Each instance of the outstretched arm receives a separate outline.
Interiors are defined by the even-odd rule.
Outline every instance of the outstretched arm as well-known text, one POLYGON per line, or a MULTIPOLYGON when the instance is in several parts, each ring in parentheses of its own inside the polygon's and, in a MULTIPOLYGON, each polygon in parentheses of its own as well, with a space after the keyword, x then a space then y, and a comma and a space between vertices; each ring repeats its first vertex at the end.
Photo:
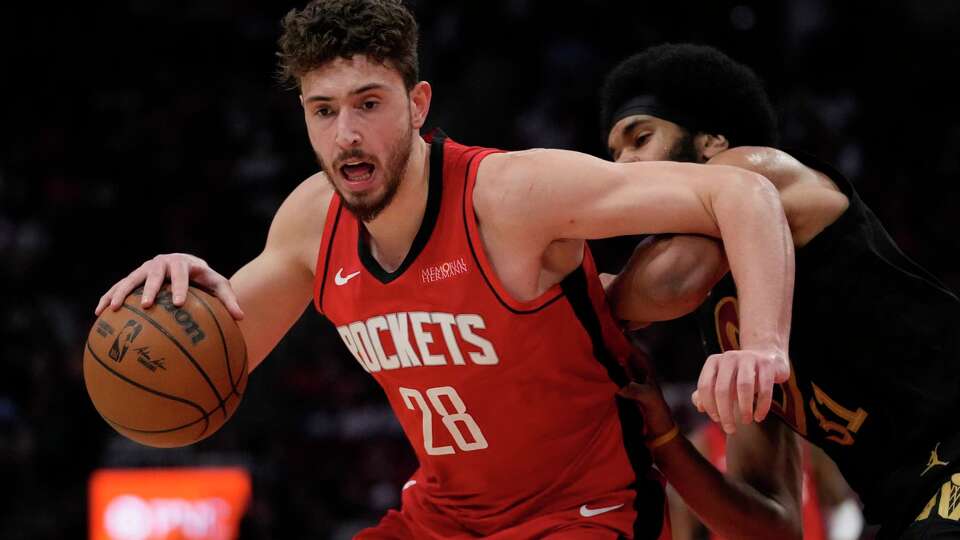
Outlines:
MULTIPOLYGON (((695 309, 716 282, 727 270, 722 243, 714 239, 688 235, 662 235, 649 238, 638 247, 628 263, 607 290, 611 304, 619 318, 636 323, 654 322, 679 317, 695 309)), ((847 198, 826 175, 810 168, 782 151, 763 147, 739 147, 718 154, 708 163, 735 166, 764 175, 778 189, 795 246, 802 247, 842 214, 848 206, 847 198)))
POLYGON ((708 358, 697 389, 708 413, 732 432, 737 418, 762 420, 769 409, 773 383, 785 381, 789 374, 787 355, 793 283, 793 247, 777 191, 761 176, 738 168, 666 162, 615 164, 574 152, 543 150, 490 156, 482 162, 473 199, 486 234, 502 237, 524 229, 525 236, 511 244, 523 251, 542 255, 553 242, 564 239, 585 239, 643 233, 688 233, 722 237, 740 294, 742 351, 731 351, 708 358), (760 394, 754 410, 754 389, 760 394))

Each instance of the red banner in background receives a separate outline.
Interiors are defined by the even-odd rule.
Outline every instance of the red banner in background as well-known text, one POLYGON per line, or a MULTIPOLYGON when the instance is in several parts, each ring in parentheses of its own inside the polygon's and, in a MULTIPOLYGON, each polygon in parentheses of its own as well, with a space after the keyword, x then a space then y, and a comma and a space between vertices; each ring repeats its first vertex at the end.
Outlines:
POLYGON ((238 538, 240 521, 248 506, 251 495, 251 480, 246 470, 239 468, 184 468, 158 469, 106 469, 97 471, 91 476, 89 488, 90 540, 232 540, 238 538))

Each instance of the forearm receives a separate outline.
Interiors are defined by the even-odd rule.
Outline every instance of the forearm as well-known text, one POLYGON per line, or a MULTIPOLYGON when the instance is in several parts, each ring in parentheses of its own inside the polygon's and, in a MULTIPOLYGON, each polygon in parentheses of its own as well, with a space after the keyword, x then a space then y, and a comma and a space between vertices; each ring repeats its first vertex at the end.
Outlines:
POLYGON ((788 350, 794 276, 794 254, 792 238, 777 191, 768 182, 758 182, 756 178, 744 183, 732 183, 717 194, 713 202, 713 210, 720 230, 732 275, 737 285, 740 321, 740 343, 743 348, 774 346, 784 351, 788 350))
POLYGON ((610 285, 607 290, 609 300, 616 316, 622 320, 644 323, 675 319, 693 311, 702 303, 713 286, 728 270, 722 244, 713 238, 693 235, 658 235, 649 237, 637 247, 623 270, 610 285))
POLYGON ((706 460, 686 438, 678 437, 669 443, 653 451, 656 465, 691 509, 709 529, 726 538, 771 538, 799 540, 803 536, 798 511, 791 509, 771 496, 763 494, 743 481, 725 476, 706 460))

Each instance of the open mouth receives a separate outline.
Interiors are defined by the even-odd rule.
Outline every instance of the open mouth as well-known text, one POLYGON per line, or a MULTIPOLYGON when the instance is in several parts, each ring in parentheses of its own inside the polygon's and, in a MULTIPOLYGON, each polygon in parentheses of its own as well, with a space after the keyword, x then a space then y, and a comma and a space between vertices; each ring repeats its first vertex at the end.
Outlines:
POLYGON ((366 162, 353 162, 345 164, 340 167, 341 174, 346 181, 353 183, 359 183, 367 181, 371 179, 375 170, 374 165, 366 162))

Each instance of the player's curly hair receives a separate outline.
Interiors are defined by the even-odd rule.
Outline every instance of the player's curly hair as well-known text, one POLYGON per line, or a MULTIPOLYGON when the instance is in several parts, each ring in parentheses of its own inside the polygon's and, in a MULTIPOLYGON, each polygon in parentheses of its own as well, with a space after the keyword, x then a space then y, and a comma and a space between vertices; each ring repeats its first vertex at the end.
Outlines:
POLYGON ((774 111, 763 84, 754 71, 713 47, 690 44, 662 44, 647 49, 624 60, 609 73, 601 90, 601 118, 604 140, 616 121, 614 117, 619 107, 632 98, 643 95, 652 95, 669 110, 676 111, 684 118, 684 128, 693 133, 723 134, 733 146, 753 145, 772 146, 777 142, 777 129, 774 111))
POLYGON ((291 10, 282 20, 283 33, 279 39, 279 62, 278 79, 292 87, 297 87, 302 76, 336 58, 349 58, 355 55, 365 55, 370 59, 396 69, 401 75, 408 91, 419 81, 418 54, 418 26, 412 14, 400 0, 313 0, 301 10, 291 10))

